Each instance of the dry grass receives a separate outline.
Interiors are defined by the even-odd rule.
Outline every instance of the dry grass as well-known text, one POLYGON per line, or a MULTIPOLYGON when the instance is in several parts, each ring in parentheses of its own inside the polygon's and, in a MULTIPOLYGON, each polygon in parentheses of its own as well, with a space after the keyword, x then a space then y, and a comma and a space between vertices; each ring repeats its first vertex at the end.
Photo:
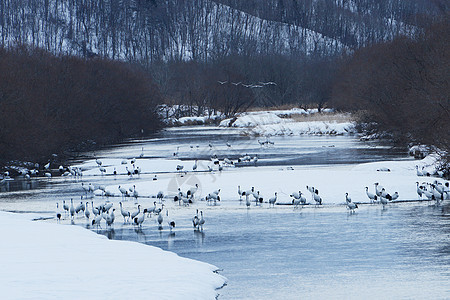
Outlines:
POLYGON ((299 107, 293 104, 287 104, 285 105, 276 106, 268 107, 252 107, 247 110, 249 112, 267 111, 282 110, 289 110, 294 108, 298 108, 299 107))
MULTIPOLYGON (((351 122, 356 120, 358 116, 353 116, 352 114, 348 113, 335 112, 331 113, 325 113, 301 114, 294 114, 286 116, 280 116, 281 118, 286 119, 290 119, 296 122, 309 122, 313 121, 334 122, 340 123, 347 122, 351 122)), ((284 105, 268 107, 255 107, 248 109, 248 112, 273 111, 282 110, 290 110, 294 108, 298 108, 298 106, 291 104, 287 104, 289 105, 284 105)), ((317 106, 312 105, 307 109, 317 108, 317 106)))
POLYGON ((291 119, 296 122, 306 122, 317 121, 332 122, 336 122, 341 123, 354 121, 354 120, 351 114, 347 113, 342 113, 336 112, 338 113, 317 113, 309 115, 302 115, 296 114, 291 116, 290 119, 291 119))

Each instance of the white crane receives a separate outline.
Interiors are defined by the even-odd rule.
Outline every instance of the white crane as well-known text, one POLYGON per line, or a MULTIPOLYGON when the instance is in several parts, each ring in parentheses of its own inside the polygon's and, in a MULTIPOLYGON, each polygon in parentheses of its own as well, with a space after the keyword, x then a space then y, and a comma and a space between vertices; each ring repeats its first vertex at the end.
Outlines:
POLYGON ((71 199, 71 203, 69 211, 72 221, 73 220, 75 213, 75 209, 73 205, 73 199, 71 199))
POLYGON ((392 200, 392 196, 386 192, 385 188, 382 188, 381 193, 381 197, 386 198, 388 200, 392 200))
POLYGON ((93 185, 91 184, 93 183, 89 183, 88 185, 88 189, 89 193, 93 193, 95 189, 93 185))
POLYGON ((314 200, 315 189, 312 185, 310 188, 307 184, 306 186, 307 190, 311 193, 312 197, 312 200, 314 200))
POLYGON ((345 193, 346 202, 349 203, 351 202, 351 197, 347 194, 349 193, 345 193))
POLYGON ((444 200, 444 194, 439 192, 436 188, 436 187, 433 183, 431 186, 432 188, 431 193, 433 194, 435 201, 436 199, 436 204, 439 205, 439 201, 442 200, 444 200))
POLYGON ((354 213, 356 208, 358 208, 357 204, 356 204, 352 202, 351 203, 351 199, 348 194, 347 192, 345 195, 347 206, 350 211, 350 213, 354 213))
POLYGON ((78 213, 82 210, 83 210, 84 205, 83 202, 79 202, 81 203, 79 204, 75 207, 75 212, 78 216, 78 213))
POLYGON ((169 227, 171 232, 172 232, 173 228, 175 228, 175 222, 176 221, 172 220, 168 222, 169 227))
POLYGON ((156 201, 153 202, 154 206, 152 208, 144 209, 144 213, 147 213, 149 217, 150 216, 151 218, 151 213, 156 213, 156 201))
POLYGON ((124 220, 124 224, 126 223, 126 219, 127 217, 129 221, 130 216, 130 212, 123 209, 123 205, 122 202, 119 202, 121 212, 121 216, 122 215, 124 220))
POLYGON ((194 172, 195 171, 197 170, 197 160, 196 159, 192 168, 194 172))
POLYGON ((59 205, 60 204, 56 203, 57 204, 57 208, 56 213, 57 222, 60 222, 61 218, 61 212, 59 206, 59 205))
POLYGON ((65 200, 63 200, 63 208, 65 212, 65 214, 69 212, 69 207, 65 202, 65 200))
POLYGON ((162 230, 163 217, 161 213, 158 215, 157 221, 159 225, 159 229, 160 227, 162 230))
POLYGON ((297 208, 299 204, 305 205, 306 203, 306 198, 301 191, 298 191, 298 193, 296 192, 292 193, 290 196, 294 198, 292 201, 292 203, 294 206, 294 208, 297 208))
POLYGON ((160 190, 157 194, 157 198, 159 201, 159 203, 161 203, 164 197, 164 193, 161 191, 160 190))
POLYGON ((134 184, 132 188, 131 186, 130 188, 131 195, 133 198, 134 196, 136 203, 139 196, 139 194, 137 190, 136 192, 136 188, 134 184))
POLYGON ((134 220, 136 216, 138 216, 140 212, 140 205, 138 205, 138 210, 133 212, 130 216, 132 217, 130 218, 134 220))
POLYGON ((240 185, 238 185, 238 191, 237 191, 239 195, 239 200, 242 201, 242 196, 246 195, 245 194, 245 191, 241 191, 240 185))
POLYGON ((127 174, 131 179, 133 175, 133 174, 129 169, 127 165, 126 168, 127 174))
POLYGON ((424 176, 424 173, 420 170, 419 169, 418 165, 414 166, 416 167, 416 175, 419 176, 424 176))
POLYGON ((419 182, 416 182, 416 187, 417 185, 416 190, 420 200, 421 198, 422 200, 423 191, 422 186, 419 186, 419 182))
POLYGON ((154 213, 159 215, 162 211, 163 210, 165 205, 163 204, 162 203, 161 208, 155 208, 154 213))
POLYGON ((399 194, 400 193, 396 192, 391 196, 391 200, 394 200, 398 199, 399 195, 399 194))
POLYGON ((383 209, 387 203, 388 205, 388 200, 385 198, 381 196, 380 197, 380 202, 383 206, 383 209))
POLYGON ((225 158, 223 159, 225 160, 223 160, 225 164, 229 165, 233 165, 233 161, 229 160, 231 159, 225 158))
MULTIPOLYGON (((175 229, 175 222, 174 220, 171 220, 169 221, 168 222, 169 227, 171 233, 174 227, 175 229)), ((169 217, 169 212, 170 211, 166 210, 166 216, 169 217)))
POLYGON ((137 226, 141 227, 143 222, 144 222, 145 218, 145 214, 143 212, 142 214, 138 216, 133 219, 134 220, 134 224, 139 225, 137 226))
POLYGON ((217 194, 213 192, 214 193, 210 193, 206 196, 206 200, 207 200, 209 204, 210 201, 214 201, 214 205, 218 204, 216 202, 216 201, 220 201, 220 196, 217 194))
POLYGON ((292 205, 294 205, 294 210, 296 207, 297 209, 300 204, 300 200, 299 198, 295 198, 293 199, 292 200, 292 205))
POLYGON ((122 195, 122 199, 124 200, 124 198, 128 193, 126 189, 127 188, 121 187, 119 184, 118 188, 122 195))
POLYGON ((192 198, 197 191, 199 187, 198 183, 197 185, 196 183, 195 186, 188 188, 190 189, 186 192, 186 196, 188 197, 191 197, 192 198))
POLYGON ((95 160, 97 164, 99 167, 102 166, 102 161, 98 159, 95 160))
POLYGON ((109 214, 109 210, 112 208, 113 204, 114 203, 110 202, 103 205, 103 210, 104 212, 108 212, 109 214))
POLYGON ((193 218, 192 220, 194 229, 198 229, 197 228, 199 224, 198 211, 198 210, 197 208, 197 212, 196 214, 193 218))
POLYGON ((92 209, 92 211, 94 214, 96 216, 100 214, 100 212, 98 208, 94 207, 93 202, 94 201, 91 201, 92 209))
POLYGON ((115 209, 113 209, 111 213, 112 214, 108 214, 106 220, 105 219, 107 226, 111 227, 115 220, 115 216, 114 213, 115 209))
POLYGON ((84 213, 87 220, 88 219, 89 221, 90 216, 90 212, 88 206, 89 202, 86 202, 85 209, 84 213))
POLYGON ((92 221, 92 226, 97 225, 97 229, 99 226, 101 229, 101 225, 100 225, 102 218, 102 214, 97 214, 99 215, 96 215, 92 221))
POLYGON ((255 200, 255 204, 258 205, 258 201, 259 203, 263 203, 263 197, 260 193, 260 191, 257 191, 253 193, 253 196, 255 200))
POLYGON ((102 175, 104 175, 107 171, 105 167, 99 167, 99 169, 102 175))
POLYGON ((269 208, 271 204, 274 208, 274 206, 277 200, 277 192, 275 192, 274 195, 274 197, 272 197, 268 200, 269 202, 269 208))
POLYGON ((302 191, 297 191, 299 192, 292 192, 294 193, 290 194, 290 197, 293 197, 295 199, 300 199, 302 193, 300 192, 302 191))
POLYGON ((205 224, 205 220, 203 216, 203 211, 200 211, 201 215, 199 222, 199 226, 203 232, 203 225, 205 224))
POLYGON ((306 198, 303 194, 303 193, 300 192, 300 203, 303 205, 307 204, 306 203, 306 198))
POLYGON ((375 201, 377 201, 378 197, 378 196, 368 191, 368 187, 365 187, 366 191, 366 194, 370 200, 371 204, 372 203, 375 201))
POLYGON ((318 195, 318 191, 317 189, 313 195, 314 200, 316 203, 316 205, 322 205, 322 198, 318 195))

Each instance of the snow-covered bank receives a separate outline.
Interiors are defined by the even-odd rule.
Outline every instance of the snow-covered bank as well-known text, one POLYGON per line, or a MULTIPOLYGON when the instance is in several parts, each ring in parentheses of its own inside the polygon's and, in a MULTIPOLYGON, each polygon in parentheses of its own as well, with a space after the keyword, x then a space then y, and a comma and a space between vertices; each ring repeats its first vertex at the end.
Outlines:
POLYGON ((131 298, 150 299, 214 299, 217 294, 216 289, 225 284, 225 278, 213 272, 218 268, 212 265, 180 257, 173 253, 139 243, 120 241, 113 241, 77 226, 69 226, 29 221, 22 215, 0 212, 0 234, 3 240, 0 246, 1 267, 0 272, 0 284, 3 299, 127 299, 131 298))
MULTIPOLYGON (((416 164, 431 174, 435 173, 436 161, 437 157, 431 155, 422 160, 381 161, 354 165, 299 166, 289 167, 258 166, 258 164, 252 164, 245 168, 225 167, 221 173, 215 167, 213 172, 208 172, 208 161, 197 160, 198 167, 195 172, 190 171, 195 162, 191 160, 151 160, 139 162, 143 170, 151 170, 155 172, 166 172, 159 175, 156 181, 152 180, 153 174, 145 174, 139 180, 130 182, 125 178, 113 185, 106 186, 106 192, 117 197, 109 199, 117 203, 120 199, 119 185, 128 189, 136 189, 141 197, 154 197, 160 191, 169 196, 166 203, 168 209, 180 207, 171 200, 177 193, 179 186, 184 192, 195 184, 199 184, 199 190, 196 195, 197 199, 204 198, 209 192, 220 188, 221 205, 229 207, 234 206, 239 198, 237 192, 238 184, 244 189, 250 189, 253 185, 256 191, 260 191, 266 201, 273 196, 274 192, 278 192, 278 202, 289 203, 293 200, 289 195, 300 190, 306 195, 310 195, 306 189, 306 185, 313 186, 318 189, 325 205, 340 205, 346 202, 344 196, 347 191, 357 202, 369 202, 365 192, 365 185, 372 190, 374 182, 379 182, 390 193, 398 192, 400 196, 398 200, 417 200, 416 181, 432 183, 436 180, 443 182, 446 180, 434 177, 418 177, 416 171, 416 164), (176 165, 181 165, 189 172, 184 176, 178 172, 174 171, 176 165)), ((138 200, 150 206, 154 199, 138 200)), ((93 175, 98 174, 97 170, 93 169, 84 173, 93 175)), ((202 208, 207 204, 199 200, 196 205, 202 208)), ((116 165, 118 171, 123 174, 123 167, 116 165)), ((86 168, 93 162, 89 162, 81 167, 86 168)), ((101 191, 97 190, 94 194, 101 196, 101 191)), ((315 204, 312 200, 308 198, 308 203, 315 204)))
POLYGON ((298 122, 292 119, 286 119, 286 117, 291 117, 295 115, 308 115, 317 114, 315 111, 300 113, 304 111, 291 110, 286 111, 280 111, 258 112, 246 113, 239 116, 233 123, 233 119, 226 119, 221 122, 219 126, 222 127, 229 127, 229 126, 241 128, 248 128, 245 132, 246 134, 256 136, 293 135, 311 134, 316 135, 339 135, 351 133, 356 133, 354 122, 331 120, 333 119, 323 121, 309 120, 298 122))
POLYGON ((275 124, 259 125, 255 127, 248 130, 247 133, 250 135, 263 136, 286 135, 300 135, 304 134, 317 135, 341 135, 345 134, 356 133, 355 124, 350 122, 341 123, 335 122, 312 121, 310 122, 286 122, 275 124))

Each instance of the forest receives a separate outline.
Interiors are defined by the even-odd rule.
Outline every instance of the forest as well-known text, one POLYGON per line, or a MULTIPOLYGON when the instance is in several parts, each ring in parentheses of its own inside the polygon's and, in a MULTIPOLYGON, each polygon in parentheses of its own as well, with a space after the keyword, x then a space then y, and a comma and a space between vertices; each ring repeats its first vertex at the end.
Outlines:
POLYGON ((182 104, 196 108, 198 115, 208 108, 232 116, 253 107, 300 106, 332 107, 353 112, 361 123, 370 124, 370 130, 391 133, 399 143, 423 143, 450 152, 447 122, 449 106, 448 76, 449 62, 448 46, 449 6, 446 1, 342 0, 270 0, 266 1, 208 0, 183 1, 101 0, 48 0, 22 1, 2 0, 0 7, 0 160, 22 159, 41 160, 52 154, 76 151, 119 141, 131 136, 146 135, 161 128, 156 110, 157 104, 182 104))
POLYGON ((25 47, 19 47, 10 49, 0 49, 0 157, 3 163, 13 159, 46 162, 53 154, 62 155, 95 148, 102 145, 117 142, 130 137, 153 132, 160 128, 158 116, 155 112, 155 106, 162 101, 158 90, 147 73, 135 66, 105 59, 97 59, 88 61, 72 56, 55 56, 43 50, 25 47))

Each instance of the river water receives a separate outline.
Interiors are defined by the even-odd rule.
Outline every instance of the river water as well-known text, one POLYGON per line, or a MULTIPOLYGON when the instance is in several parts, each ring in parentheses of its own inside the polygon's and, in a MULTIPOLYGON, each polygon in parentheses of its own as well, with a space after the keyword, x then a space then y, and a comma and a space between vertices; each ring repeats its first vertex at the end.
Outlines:
MULTIPOLYGON (((149 220, 141 230, 117 221, 112 230, 101 229, 96 231, 113 239, 136 241, 175 252, 181 256, 211 263, 222 269, 221 273, 228 278, 228 285, 219 291, 220 299, 268 299, 389 298, 393 299, 404 298, 442 299, 450 297, 450 208, 448 203, 438 207, 425 203, 395 204, 385 209, 376 205, 362 206, 356 214, 350 214, 340 208, 321 208, 304 210, 284 209, 245 210, 238 206, 229 206, 216 209, 212 207, 204 209, 207 222, 203 232, 193 230, 190 219, 193 213, 186 211, 186 218, 179 220, 175 231, 158 230, 153 220, 149 220)), ((165 131, 151 139, 134 141, 97 152, 97 156, 103 158, 132 158, 142 153, 145 159, 173 158, 175 152, 178 159, 208 159, 212 151, 219 156, 237 157, 246 153, 260 157, 260 166, 340 165, 387 160, 407 159, 405 151, 372 142, 361 142, 353 136, 308 136, 272 137, 273 146, 261 147, 255 138, 241 136, 238 130, 178 128, 165 131), (232 147, 225 146, 228 141, 232 147)), ((55 200, 80 197, 80 183, 60 178, 49 180, 34 180, 32 184, 16 180, 0 193, 0 209, 19 212, 28 212, 44 217, 53 215, 55 200)), ((93 176, 83 179, 93 183, 117 184, 122 178, 93 176)), ((78 221, 77 225, 85 226, 86 222, 78 221)))

